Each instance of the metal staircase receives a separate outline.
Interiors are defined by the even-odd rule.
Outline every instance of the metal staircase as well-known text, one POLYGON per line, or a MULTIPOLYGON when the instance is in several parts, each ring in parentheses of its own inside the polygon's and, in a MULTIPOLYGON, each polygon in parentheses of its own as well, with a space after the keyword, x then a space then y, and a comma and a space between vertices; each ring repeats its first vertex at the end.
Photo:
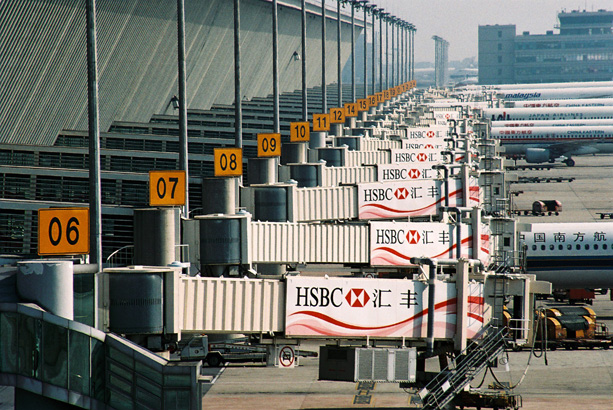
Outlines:
POLYGON ((505 337, 509 329, 489 326, 486 332, 486 336, 482 339, 469 345, 447 368, 442 371, 423 389, 418 393, 421 398, 424 410, 434 409, 438 410, 442 409, 453 400, 455 396, 459 393, 486 367, 488 363, 494 359, 504 350, 505 344, 505 337))

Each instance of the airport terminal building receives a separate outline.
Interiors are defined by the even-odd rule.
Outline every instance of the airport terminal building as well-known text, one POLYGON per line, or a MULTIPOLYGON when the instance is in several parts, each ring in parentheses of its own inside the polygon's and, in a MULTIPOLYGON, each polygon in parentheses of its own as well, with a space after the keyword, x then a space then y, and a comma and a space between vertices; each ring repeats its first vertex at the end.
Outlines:
POLYGON ((580 11, 574 10, 569 12, 563 11, 558 14, 559 25, 555 27, 559 32, 547 31, 546 34, 532 35, 528 32, 517 35, 515 25, 489 25, 479 26, 479 84, 539 83, 577 81, 604 81, 613 79, 613 11, 600 10, 596 11, 580 11))

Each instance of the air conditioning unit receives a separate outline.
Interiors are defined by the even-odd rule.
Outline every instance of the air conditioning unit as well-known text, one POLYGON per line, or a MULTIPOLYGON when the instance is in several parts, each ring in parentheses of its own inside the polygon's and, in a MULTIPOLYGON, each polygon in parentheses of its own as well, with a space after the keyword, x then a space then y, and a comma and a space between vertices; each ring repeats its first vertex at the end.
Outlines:
POLYGON ((322 346, 320 349, 319 380, 350 381, 404 382, 412 383, 416 381, 416 360, 417 354, 415 348, 362 348, 356 347, 322 346))
POLYGON ((355 373, 355 381, 397 382, 416 382, 416 360, 417 356, 415 348, 356 348, 355 373))

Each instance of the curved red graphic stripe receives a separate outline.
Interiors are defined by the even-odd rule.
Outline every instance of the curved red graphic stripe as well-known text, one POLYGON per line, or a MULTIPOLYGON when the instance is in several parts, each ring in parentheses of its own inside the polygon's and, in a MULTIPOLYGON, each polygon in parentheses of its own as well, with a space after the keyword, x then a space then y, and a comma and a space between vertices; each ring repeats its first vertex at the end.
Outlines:
POLYGON ((470 312, 466 314, 468 315, 467 316, 472 318, 478 321, 483 323, 484 321, 483 317, 480 316, 470 312))
POLYGON ((469 296, 467 300, 470 305, 470 303, 482 305, 484 304, 484 298, 479 296, 469 296))
MULTIPOLYGON (((455 248, 456 250, 457 245, 454 244, 454 245, 450 247, 445 251, 442 252, 437 255, 432 256, 431 258, 436 258, 440 257, 445 254, 452 252, 455 248)), ((472 241, 472 238, 470 237, 466 238, 465 237, 462 241, 463 244, 472 241)))
POLYGON ((373 252, 380 250, 385 251, 401 258, 406 260, 410 260, 411 257, 404 255, 393 249, 388 247, 381 247, 373 250, 373 252))
POLYGON ((372 207, 395 213, 405 213, 409 212, 412 213, 422 211, 432 207, 436 205, 436 204, 441 201, 438 201, 425 207, 420 208, 412 210, 398 210, 387 207, 383 205, 377 204, 367 204, 361 206, 363 207, 361 208, 372 207))
MULTIPOLYGON (((422 317, 428 313, 428 309, 427 308, 411 317, 397 323, 381 326, 371 327, 367 327, 348 324, 340 321, 320 312, 306 311, 301 311, 295 312, 289 315, 289 317, 300 314, 313 317, 345 329, 371 331, 385 329, 410 322, 418 318, 422 317)), ((451 305, 455 305, 457 302, 457 298, 452 298, 435 305, 435 311, 451 305)))

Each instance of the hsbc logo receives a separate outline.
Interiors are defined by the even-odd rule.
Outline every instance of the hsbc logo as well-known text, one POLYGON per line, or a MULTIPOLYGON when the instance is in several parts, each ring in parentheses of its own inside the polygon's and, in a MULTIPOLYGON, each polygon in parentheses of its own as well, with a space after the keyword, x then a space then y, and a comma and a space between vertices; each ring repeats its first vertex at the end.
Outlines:
POLYGON ((445 114, 445 119, 447 119, 447 120, 451 118, 450 114, 445 114))
POLYGON ((370 298, 367 292, 363 289, 355 289, 353 288, 346 294, 345 299, 351 307, 364 307, 370 298))
POLYGON ((433 131, 428 131, 426 134, 427 138, 433 138, 435 136, 435 132, 433 131))
POLYGON ((420 170, 416 169, 412 169, 408 171, 409 178, 414 179, 418 179, 421 175, 421 174, 420 170))
POLYGON ((296 287, 296 307, 317 307, 321 308, 332 307, 341 307, 343 304, 343 299, 348 303, 350 307, 364 307, 371 299, 367 291, 359 288, 352 288, 345 295, 342 287, 329 288, 325 287, 296 287))
POLYGON ((399 188, 395 191, 394 196, 399 200, 406 199, 407 197, 409 192, 408 191, 406 188, 402 187, 403 188, 399 188))
POLYGON ((428 158, 426 154, 424 153, 419 153, 416 158, 417 158, 418 161, 423 162, 427 160, 428 158))
POLYGON ((421 237, 418 231, 414 230, 409 230, 409 231, 406 236, 406 238, 409 244, 418 244, 421 238, 421 237))
POLYGON ((426 149, 434 149, 434 146, 431 144, 427 144, 423 147, 426 149))

